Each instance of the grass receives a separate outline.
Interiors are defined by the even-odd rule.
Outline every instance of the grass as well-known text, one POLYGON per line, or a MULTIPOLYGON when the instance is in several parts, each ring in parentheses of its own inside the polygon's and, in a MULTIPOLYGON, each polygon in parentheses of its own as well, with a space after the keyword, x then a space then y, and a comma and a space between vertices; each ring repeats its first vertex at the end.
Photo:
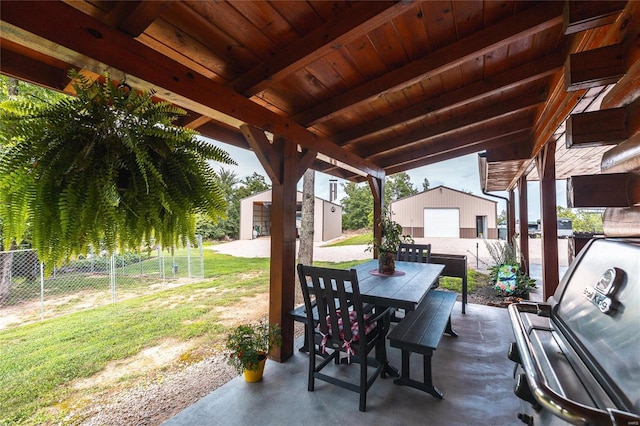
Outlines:
MULTIPOLYGON (((476 271, 468 268, 467 273, 467 290, 469 294, 475 292, 479 284, 479 281, 486 280, 487 276, 476 271)), ((444 276, 440 278, 439 284, 442 288, 460 293, 462 292, 462 278, 454 277, 450 277, 444 276)))
MULTIPOLYGON (((92 377, 112 361, 122 360, 137 354, 144 348, 156 346, 166 340, 185 341, 196 339, 208 348, 220 347, 227 330, 217 318, 216 308, 240 303, 242 298, 268 292, 269 280, 269 258, 238 258, 205 250, 205 281, 186 285, 106 306, 75 313, 0 332, 0 425, 29 424, 63 424, 74 422, 64 419, 70 412, 68 401, 76 391, 70 384, 75 380, 92 377)), ((349 268, 363 261, 350 261, 337 263, 317 262, 322 266, 349 268)), ((186 356, 196 363, 202 356, 186 356)))
POLYGON ((331 244, 326 245, 326 247, 344 246, 351 245, 366 245, 370 243, 373 239, 373 233, 371 232, 362 234, 356 235, 352 237, 341 240, 331 244))

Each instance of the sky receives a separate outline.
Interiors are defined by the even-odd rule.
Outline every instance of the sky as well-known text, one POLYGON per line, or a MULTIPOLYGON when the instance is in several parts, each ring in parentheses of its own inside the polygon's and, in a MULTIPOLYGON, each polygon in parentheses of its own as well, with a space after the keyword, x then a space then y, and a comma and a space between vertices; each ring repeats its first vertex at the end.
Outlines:
MULTIPOLYGON (((498 214, 507 208, 503 199, 483 195, 480 184, 477 154, 471 154, 465 156, 414 169, 407 171, 414 188, 419 191, 423 190, 422 183, 427 177, 431 189, 441 185, 451 188, 468 192, 498 202, 497 209, 498 214)), ((239 165, 235 166, 216 163, 213 168, 217 171, 221 168, 232 171, 237 175, 238 179, 242 179, 256 172, 265 176, 267 182, 271 183, 254 152, 216 141, 210 140, 216 145, 228 152, 239 165)), ((540 218, 539 199, 539 182, 528 182, 528 221, 534 221, 540 218)), ((315 196, 329 201, 329 180, 337 178, 320 172, 316 172, 315 181, 315 196)), ((566 207, 566 181, 557 181, 556 189, 557 193, 557 204, 566 207)), ((338 178, 338 205, 345 194, 342 186, 349 181, 338 178)), ((502 197, 508 197, 508 192, 493 192, 492 194, 502 197)), ((302 179, 297 187, 302 190, 302 179)), ((516 202, 516 215, 518 215, 518 208, 516 202)))

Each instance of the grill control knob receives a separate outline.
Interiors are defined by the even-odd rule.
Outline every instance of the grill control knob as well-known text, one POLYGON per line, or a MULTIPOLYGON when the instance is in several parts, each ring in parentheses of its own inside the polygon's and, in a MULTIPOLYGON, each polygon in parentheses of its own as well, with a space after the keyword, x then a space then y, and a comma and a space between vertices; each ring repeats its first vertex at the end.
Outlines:
POLYGON ((508 359, 516 363, 521 364, 521 359, 517 345, 515 342, 511 342, 509 347, 508 354, 508 359))

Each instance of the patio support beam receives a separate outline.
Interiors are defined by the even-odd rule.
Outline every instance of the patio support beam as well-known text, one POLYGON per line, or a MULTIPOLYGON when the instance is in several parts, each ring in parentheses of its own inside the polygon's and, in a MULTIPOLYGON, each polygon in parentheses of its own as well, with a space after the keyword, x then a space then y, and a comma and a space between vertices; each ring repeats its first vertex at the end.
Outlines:
POLYGON ((553 295, 559 283, 558 258, 558 246, 555 175, 555 158, 556 144, 555 140, 550 140, 541 150, 536 157, 536 161, 539 177, 540 175, 540 192, 542 252, 543 301, 553 295))
POLYGON ((263 131, 250 126, 242 126, 242 130, 249 144, 256 154, 262 165, 272 181, 271 232, 269 311, 269 322, 280 325, 282 332, 282 344, 280 348, 274 349, 270 355, 272 359, 282 362, 293 355, 293 345, 294 339, 293 320, 287 313, 293 309, 295 296, 295 252, 296 246, 295 223, 298 168, 298 156, 297 145, 292 139, 276 136, 271 145, 263 131))
POLYGON ((514 240, 516 232, 515 227, 515 192, 512 188, 508 191, 509 195, 509 201, 507 204, 507 237, 506 235, 507 242, 512 243, 514 240))
POLYGON ((528 199, 526 174, 522 174, 518 180, 519 215, 519 228, 520 242, 521 270, 529 276, 530 271, 529 269, 530 259, 528 239, 528 199))
POLYGON ((567 60, 565 68, 565 90, 572 91, 610 84, 616 83, 621 77, 625 75, 627 68, 625 59, 623 53, 624 48, 623 44, 616 44, 608 46, 571 54, 567 60))
MULTIPOLYGON (((381 219, 384 206, 384 185, 385 181, 384 178, 380 179, 369 175, 367 178, 373 197, 373 236, 374 240, 381 241, 382 237, 381 219)), ((373 256, 375 258, 379 257, 377 251, 374 247, 373 256)))

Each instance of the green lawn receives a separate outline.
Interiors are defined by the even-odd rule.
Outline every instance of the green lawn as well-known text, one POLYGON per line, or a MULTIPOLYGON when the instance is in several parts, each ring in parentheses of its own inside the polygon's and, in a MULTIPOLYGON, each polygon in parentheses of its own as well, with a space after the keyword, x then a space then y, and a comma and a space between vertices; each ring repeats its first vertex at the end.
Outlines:
POLYGON ((326 247, 340 246, 355 245, 366 245, 370 243, 373 239, 373 235, 372 231, 367 233, 361 234, 341 240, 331 244, 326 245, 326 247))
MULTIPOLYGON (((155 346, 168 339, 183 341, 197 338, 205 345, 219 348, 226 331, 218 320, 214 308, 239 303, 241 298, 268 292, 269 276, 269 258, 238 258, 205 250, 205 281, 170 289, 109 305, 6 330, 0 332, 0 425, 29 424, 72 424, 73 420, 63 420, 68 410, 64 408, 64 402, 75 390, 68 385, 74 380, 90 377, 99 372, 111 361, 121 360, 136 354, 145 348, 155 346), (58 410, 47 410, 54 405, 58 410)), ((336 264, 322 263, 323 266, 348 268, 360 262, 354 261, 336 264)), ((182 358, 197 361, 199 357, 186 354, 182 358)))

